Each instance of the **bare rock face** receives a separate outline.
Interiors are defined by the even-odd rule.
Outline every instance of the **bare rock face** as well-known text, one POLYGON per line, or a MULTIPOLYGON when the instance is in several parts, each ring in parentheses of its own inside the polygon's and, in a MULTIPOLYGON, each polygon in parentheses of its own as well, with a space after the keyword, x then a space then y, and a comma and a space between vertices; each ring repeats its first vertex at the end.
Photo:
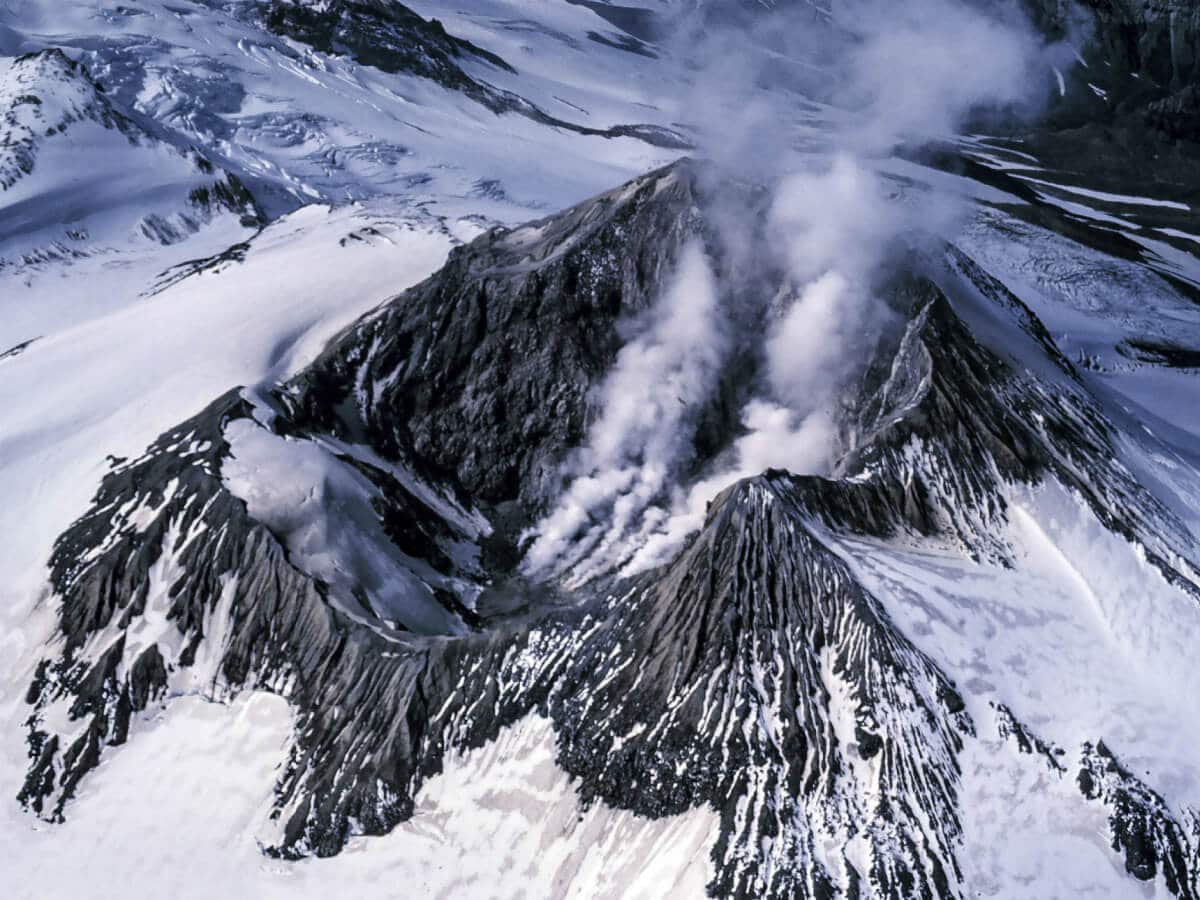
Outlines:
POLYGON ((1196 56, 1194 39, 1200 31, 1200 6, 1192 0, 1085 0, 1077 5, 1062 0, 1024 0, 1034 22, 1054 38, 1071 33, 1088 38, 1088 50, 1103 59, 1113 71, 1107 77, 1124 79, 1134 75, 1150 79, 1153 84, 1164 89, 1180 88, 1200 78, 1200 57, 1196 56))
POLYGON ((650 175, 560 215, 510 231, 494 231, 455 251, 440 273, 350 329, 287 389, 297 423, 365 440, 389 458, 404 454, 431 478, 447 481, 475 500, 490 503, 518 500, 534 506, 553 489, 562 451, 581 443, 593 404, 588 392, 611 366, 622 343, 614 324, 644 312, 665 287, 684 241, 704 234, 696 186, 687 163, 650 175))
POLYGON ((404 72, 428 78, 454 90, 477 88, 474 82, 459 66, 463 57, 473 57, 505 70, 514 71, 503 59, 447 32, 437 19, 425 20, 403 4, 378 0, 273 0, 264 11, 265 24, 272 31, 292 38, 324 52, 350 55, 360 62, 390 72, 404 72))
POLYGON ((1146 2, 1131 0, 1092 0, 1087 5, 1094 11, 1098 24, 1096 35, 1100 46, 1118 69, 1118 75, 1124 73, 1149 78, 1157 85, 1173 91, 1195 83, 1200 77, 1200 55, 1197 51, 1197 39, 1200 34, 1200 6, 1192 0, 1153 0, 1146 2))
POLYGON ((1190 84, 1162 99, 1149 103, 1146 112, 1146 121, 1156 130, 1173 139, 1182 139, 1192 141, 1200 140, 1200 84, 1190 84))
POLYGON ((957 814, 958 752, 973 726, 954 687, 932 662, 905 640, 847 566, 825 546, 812 508, 826 504, 821 483, 777 474, 738 484, 716 501, 704 530, 679 558, 644 587, 609 604, 610 614, 590 658, 568 671, 564 684, 584 702, 563 705, 564 765, 584 777, 585 793, 646 815, 681 812, 703 800, 722 812, 722 833, 713 858, 723 860, 709 889, 719 896, 832 896, 867 886, 880 896, 949 895, 960 877, 952 853, 960 832, 957 814), (828 855, 821 847, 851 848, 865 846, 870 869, 862 872, 846 856, 828 855), (604 729, 596 729, 594 710, 603 710, 604 729))
POLYGON ((1076 126, 1093 117, 1134 116, 1170 138, 1193 138, 1197 132, 1195 102, 1189 99, 1200 81, 1200 4, 1190 0, 1087 0, 1077 5, 1060 0, 1024 0, 1034 21, 1051 37, 1072 36, 1085 39, 1083 57, 1088 67, 1072 70, 1069 96, 1053 110, 1053 118, 1076 126))
POLYGON ((491 232, 457 253, 442 271, 349 328, 309 370, 265 400, 232 392, 163 437, 139 459, 121 465, 105 479, 92 510, 59 540, 51 566, 56 588, 76 599, 63 609, 64 647, 43 665, 30 695, 40 712, 30 720, 31 772, 20 799, 47 818, 59 819, 80 778, 97 763, 103 747, 125 741, 129 717, 163 692, 167 678, 216 690, 272 685, 290 695, 311 683, 313 709, 376 709, 382 736, 404 755, 381 781, 343 757, 376 752, 328 723, 312 725, 320 733, 292 772, 294 809, 279 852, 337 852, 353 819, 375 834, 405 818, 425 764, 423 742, 443 740, 429 731, 433 694, 459 679, 440 662, 445 654, 486 653, 492 639, 507 648, 515 638, 503 621, 466 644, 423 640, 430 617, 409 614, 440 607, 445 627, 431 632, 472 636, 485 624, 470 608, 486 582, 505 573, 481 569, 490 562, 487 532, 457 504, 536 503, 547 490, 562 454, 580 439, 593 405, 590 391, 620 347, 618 321, 643 313, 666 279, 681 241, 702 231, 689 166, 685 164, 640 180, 555 218, 511 232, 491 232), (228 434, 234 424, 325 453, 331 468, 353 471, 399 566, 374 570, 410 579, 412 595, 392 610, 379 609, 366 585, 331 585, 291 556, 285 534, 251 518, 245 502, 222 480, 223 462, 235 451, 228 434), (148 615, 167 623, 169 650, 141 661, 148 645, 125 640, 127 630, 148 615), (43 725, 58 704, 87 727, 69 743, 43 725), (328 678, 344 665, 338 689, 354 693, 333 701, 328 678), (313 777, 323 780, 322 799, 313 798, 313 777), (355 668, 381 666, 374 676, 355 668))
MULTIPOLYGON (((704 805, 719 813, 710 892, 728 897, 963 897, 960 754, 977 727, 954 681, 897 626, 837 542, 888 537, 1004 560, 1005 487, 1053 476, 1076 490, 1110 528, 1137 537, 1149 562, 1171 579, 1178 526, 1113 459, 1111 429, 1030 311, 959 253, 901 276, 892 299, 904 323, 852 390, 845 424, 854 444, 831 479, 769 471, 733 484, 712 502, 704 526, 669 564, 631 579, 605 578, 573 591, 514 578, 515 555, 495 552, 510 509, 536 511, 556 489, 555 468, 595 414, 593 392, 628 334, 623 329, 654 301, 685 242, 707 237, 705 195, 692 163, 681 163, 531 226, 488 233, 455 253, 443 270, 351 326, 301 376, 266 393, 230 392, 106 476, 90 510, 59 538, 50 564, 61 629, 28 690, 30 768, 19 799, 36 814, 58 821, 87 772, 136 733, 137 718, 183 692, 277 691, 296 711, 295 737, 275 794, 273 855, 335 855, 352 834, 382 834, 413 814, 414 798, 451 750, 478 747, 533 711, 554 722, 560 766, 576 778, 582 798, 656 818, 704 805), (324 456, 329 472, 352 472, 389 550, 380 564, 409 586, 385 608, 371 585, 328 580, 292 541, 280 511, 256 508, 232 474, 248 438, 324 456), (974 336, 972 308, 1007 326, 1001 348, 974 336), (1014 362, 1014 348, 1043 360, 1040 377, 1014 362), (517 602, 493 609, 482 601, 501 584, 517 602)), ((1188 897, 1197 867, 1150 799, 1096 754, 1080 803, 1098 798, 1120 812, 1120 852, 1133 852, 1132 875, 1169 870, 1171 890, 1188 897)), ((1056 760, 1010 713, 1003 733, 1056 760)))

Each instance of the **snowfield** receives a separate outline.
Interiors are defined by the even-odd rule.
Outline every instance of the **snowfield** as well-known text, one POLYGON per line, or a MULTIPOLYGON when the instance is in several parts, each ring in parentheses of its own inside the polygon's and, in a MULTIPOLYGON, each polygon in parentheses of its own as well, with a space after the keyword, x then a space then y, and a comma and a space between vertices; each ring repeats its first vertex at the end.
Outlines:
POLYGON ((31 829, 27 818, 11 808, 4 811, 5 895, 26 898, 66 896, 81 890, 98 899, 169 894, 182 898, 237 896, 270 898, 319 897, 351 892, 389 895, 400 887, 419 896, 658 898, 673 892, 702 897, 715 821, 701 810, 672 819, 648 820, 597 805, 581 809, 573 783, 555 766, 553 731, 536 719, 521 722, 489 747, 449 762, 446 772, 428 784, 414 818, 383 838, 356 838, 337 858, 290 863, 268 860, 259 852, 258 831, 291 730, 287 704, 270 694, 250 693, 228 704, 199 696, 186 697, 143 727, 134 745, 101 771, 78 802, 80 813, 68 823, 31 829))

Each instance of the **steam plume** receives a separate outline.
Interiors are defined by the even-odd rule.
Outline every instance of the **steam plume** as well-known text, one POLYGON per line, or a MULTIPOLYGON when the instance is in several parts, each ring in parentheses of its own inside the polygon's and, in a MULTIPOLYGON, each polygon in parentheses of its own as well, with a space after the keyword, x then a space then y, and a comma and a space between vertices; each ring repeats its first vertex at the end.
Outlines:
POLYGON ((573 479, 554 510, 540 525, 525 558, 525 570, 536 573, 563 568, 590 555, 604 557, 624 536, 636 517, 661 494, 690 452, 689 426, 696 411, 712 389, 725 352, 716 281, 699 241, 686 245, 669 288, 651 312, 645 330, 622 349, 601 391, 601 415, 590 429, 587 442, 568 466, 573 479))
MULTIPOLYGON (((775 466, 801 474, 826 472, 836 453, 838 396, 889 312, 878 299, 878 277, 896 244, 955 220, 958 199, 932 190, 901 203, 884 164, 896 147, 950 136, 968 114, 981 107, 1025 105, 1048 85, 1029 81, 1030 72, 1050 73, 1041 43, 1014 6, 994 2, 988 9, 950 0, 843 0, 816 14, 781 13, 746 31, 689 32, 674 51, 692 67, 692 91, 676 99, 681 119, 705 111, 696 128, 714 165, 729 175, 750 175, 774 188, 761 245, 747 248, 745 233, 717 235, 728 250, 760 255, 785 269, 787 283, 760 349, 764 367, 759 392, 742 410, 743 434, 734 443, 725 469, 684 488, 673 480, 688 452, 690 415, 714 384, 728 349, 720 339, 718 289, 699 249, 690 247, 651 330, 626 348, 604 388, 604 408, 560 506, 542 524, 526 562, 533 571, 573 569, 574 581, 619 566, 626 575, 665 562, 703 521, 706 504, 731 482, 775 466), (669 490, 669 503, 655 503, 669 490)), ((711 221, 745 221, 714 211, 711 221)))

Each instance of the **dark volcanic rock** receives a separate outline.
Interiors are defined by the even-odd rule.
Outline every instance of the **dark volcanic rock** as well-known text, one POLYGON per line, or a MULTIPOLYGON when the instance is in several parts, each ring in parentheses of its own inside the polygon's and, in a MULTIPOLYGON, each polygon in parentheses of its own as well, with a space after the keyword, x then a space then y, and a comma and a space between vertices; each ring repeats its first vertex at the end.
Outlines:
POLYGON ((689 163, 645 177, 560 215, 510 231, 494 231, 455 251, 440 272, 351 328, 287 389, 295 424, 367 441, 386 457, 406 456, 431 478, 448 481, 470 498, 492 504, 517 500, 532 510, 557 490, 562 454, 580 443, 595 406, 589 392, 611 366, 622 343, 616 324, 644 312, 665 285, 684 242, 705 237, 689 163))
POLYGON ((959 879, 952 849, 960 834, 957 814, 958 750, 972 726, 946 677, 898 633, 877 602, 821 539, 811 507, 837 508, 837 499, 821 496, 829 483, 780 475, 739 483, 716 501, 704 530, 673 564, 632 595, 613 599, 604 629, 560 680, 564 696, 586 699, 559 707, 560 762, 583 779, 583 793, 648 816, 681 812, 703 800, 721 812, 722 831, 712 857, 719 863, 710 891, 719 896, 831 897, 848 882, 879 896, 947 896, 959 879), (872 868, 858 873, 847 857, 828 859, 821 845, 845 848, 853 837, 866 843, 872 868))
POLYGON ((1008 707, 1002 704, 995 707, 998 734, 1003 738, 1015 742, 1019 751, 1024 754, 1038 754, 1050 770, 1061 777, 1067 770, 1061 759, 1065 755, 1063 750, 1046 742, 1025 725, 1019 721, 1008 707))
POLYGON ((1151 339, 1130 339, 1117 346, 1118 351, 1130 358, 1138 361, 1171 368, 1200 369, 1200 349, 1186 347, 1170 342, 1151 339))
POLYGON ((1061 0, 1024 0, 1035 22, 1051 37, 1085 38, 1083 55, 1089 66, 1073 70, 1070 96, 1054 112, 1057 119, 1079 125, 1099 115, 1133 116, 1172 137, 1192 137, 1198 134, 1194 90, 1200 83, 1200 4, 1192 0, 1086 0, 1078 5, 1061 0), (1104 93, 1101 97, 1091 84, 1104 93))
POLYGON ((460 59, 469 55, 510 72, 515 71, 500 57, 448 33, 437 19, 425 20, 406 6, 390 0, 321 0, 317 3, 298 0, 272 0, 265 10, 264 21, 270 30, 309 45, 323 52, 349 55, 359 62, 390 72, 405 72, 428 78, 454 90, 470 89, 478 86, 459 66, 460 59))
POLYGON ((1149 103, 1146 110, 1146 121, 1153 128, 1174 139, 1183 139, 1193 141, 1200 140, 1200 85, 1191 84, 1165 98, 1149 103))

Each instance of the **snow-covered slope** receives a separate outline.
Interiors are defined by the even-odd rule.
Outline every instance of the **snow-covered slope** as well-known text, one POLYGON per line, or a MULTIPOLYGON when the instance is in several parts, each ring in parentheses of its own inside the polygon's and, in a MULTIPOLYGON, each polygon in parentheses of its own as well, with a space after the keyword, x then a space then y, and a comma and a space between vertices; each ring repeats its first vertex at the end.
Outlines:
MULTIPOLYGON (((454 239, 435 221, 415 223, 390 210, 350 207, 335 211, 312 206, 272 224, 251 243, 244 257, 204 270, 133 306, 37 341, 20 354, 1 360, 4 419, 0 432, 6 503, 23 514, 6 522, 2 564, 7 575, 3 589, 4 684, 25 680, 53 613, 42 592, 44 550, 87 501, 112 456, 131 456, 173 421, 201 407, 225 385, 278 377, 308 362, 336 330, 399 286, 421 279, 440 263, 454 239)), ((162 770, 163 795, 140 788, 123 791, 112 804, 98 803, 96 823, 81 830, 77 869, 64 868, 55 832, 32 833, 27 820, 7 807, 0 844, 27 865, 6 875, 6 889, 16 896, 60 896, 87 883, 102 897, 128 890, 128 880, 113 868, 109 881, 94 877, 105 848, 96 846, 96 831, 111 833, 118 856, 134 850, 126 841, 165 814, 159 804, 197 803, 198 791, 171 792, 183 780, 185 747, 196 753, 195 777, 207 780, 216 761, 205 748, 228 748, 232 770, 248 762, 249 745, 267 749, 261 763, 266 779, 278 762, 266 729, 286 727, 287 713, 271 718, 274 707, 266 705, 250 733, 235 737, 226 729, 241 719, 225 719, 225 709, 197 696, 198 724, 206 737, 193 745, 184 726, 167 728, 167 747, 149 758, 177 761, 162 770), (42 838, 41 850, 27 842, 42 838)), ((194 857, 200 871, 239 846, 250 872, 258 867, 253 836, 225 830, 220 817, 194 857)), ((147 854, 146 885, 172 885, 164 877, 177 837, 163 832, 164 844, 147 854)), ((1 743, 3 779, 10 783, 25 765, 26 749, 7 738, 1 743)), ((2 716, 15 726, 27 716, 19 695, 5 690, 2 716)), ((186 868, 178 871, 180 893, 207 892, 186 868)), ((252 815, 226 793, 227 808, 235 819, 252 815)))
POLYGON ((170 143, 161 132, 150 132, 118 111, 85 69, 56 49, 14 58, 0 58, 0 104, 5 110, 0 143, 0 285, 3 307, 0 343, 4 348, 39 337, 66 323, 103 314, 153 288, 156 274, 194 258, 211 255, 253 234, 261 222, 257 206, 235 176, 218 169, 199 151, 170 143))
MULTIPOLYGON (((650 102, 662 76, 636 54, 571 38, 604 20, 585 9, 566 5, 552 17, 559 32, 531 18, 494 19, 497 36, 524 35, 520 46, 500 45, 520 57, 521 72, 411 13, 381 19, 370 2, 340 4, 331 14, 358 31, 361 47, 393 42, 391 54, 359 61, 342 38, 319 39, 320 29, 289 28, 287 16, 255 0, 224 4, 149 2, 108 8, 25 1, 10 7, 0 45, 5 54, 0 82, 7 107, 0 276, 6 286, 0 351, 139 298, 193 265, 240 251, 260 221, 307 204, 399 196, 414 209, 450 218, 513 222, 566 205, 678 155, 684 145, 671 129, 669 113, 650 102), (445 42, 440 68, 414 64, 419 52, 405 57, 396 42, 418 48, 433 38, 445 42)), ((312 4, 284 4, 278 10, 308 10, 312 4)))
MULTIPOLYGON (((634 137, 588 135, 553 127, 519 112, 506 113, 432 69, 400 64, 380 69, 377 59, 358 62, 343 40, 328 51, 293 37, 269 5, 250 0, 222 3, 150 1, 104 9, 39 1, 19 4, 8 40, 13 53, 55 45, 82 59, 114 100, 171 128, 232 164, 271 212, 315 200, 340 201, 384 193, 402 193, 414 202, 457 202, 457 213, 511 219, 529 217, 512 207, 554 209, 612 185, 674 154, 634 137)), ((604 21, 583 7, 546 3, 531 13, 515 3, 490 20, 492 39, 482 46, 517 71, 511 72, 485 57, 467 52, 445 61, 471 83, 485 84, 567 122, 601 131, 640 124, 670 128, 669 113, 654 106, 662 72, 651 68, 644 57, 588 41, 585 33, 604 21)), ((342 20, 382 31, 368 1, 333 4, 342 20)), ((393 41, 406 39, 406 22, 395 25, 393 41)), ((282 8, 330 5, 283 3, 282 8)), ((417 10, 439 16, 443 9, 417 10)))

